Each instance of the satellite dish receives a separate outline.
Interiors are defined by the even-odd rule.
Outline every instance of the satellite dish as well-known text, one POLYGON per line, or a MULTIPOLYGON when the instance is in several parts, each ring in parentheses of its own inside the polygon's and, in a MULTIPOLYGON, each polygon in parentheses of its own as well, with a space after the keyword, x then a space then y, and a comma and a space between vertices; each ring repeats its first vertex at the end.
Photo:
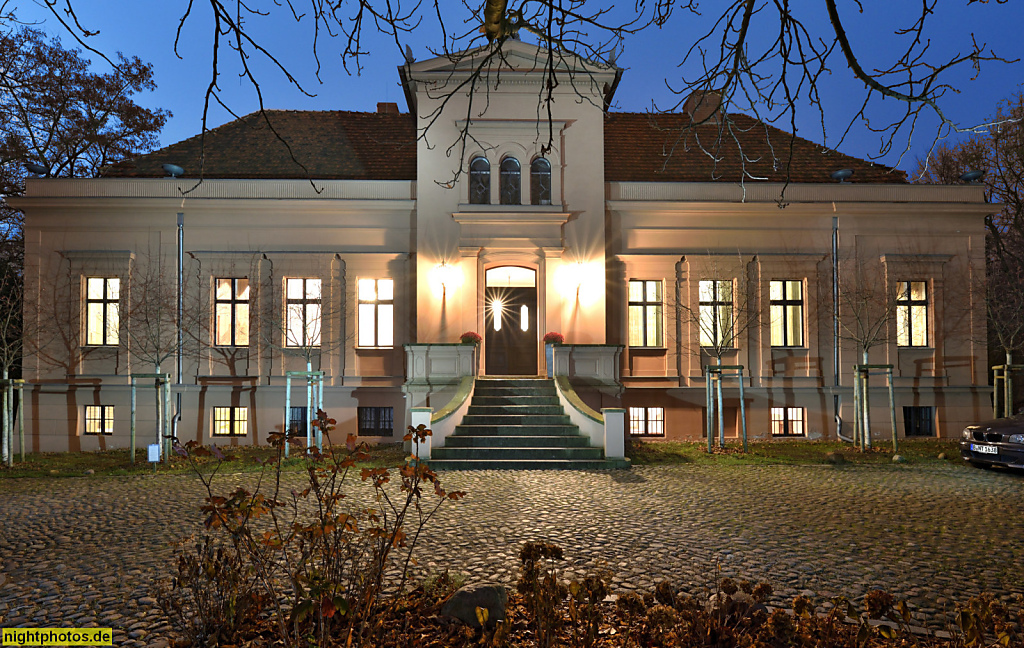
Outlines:
POLYGON ((968 170, 961 175, 960 175, 959 179, 964 182, 970 183, 974 183, 980 180, 984 175, 984 171, 976 170, 968 170))
POLYGON ((710 120, 721 108, 723 101, 723 97, 720 91, 714 90, 696 90, 690 94, 684 103, 683 107, 683 111, 690 115, 692 121, 698 123, 702 123, 710 120))
POLYGON ((34 174, 38 176, 47 176, 51 170, 46 166, 38 163, 32 162, 26 162, 24 166, 29 172, 34 174))
POLYGON ((170 177, 174 178, 182 176, 184 173, 184 169, 180 166, 173 164, 168 163, 166 164, 161 164, 162 168, 170 177))
POLYGON ((832 172, 830 176, 833 180, 837 180, 838 182, 843 183, 853 175, 854 171, 851 169, 840 169, 832 172))

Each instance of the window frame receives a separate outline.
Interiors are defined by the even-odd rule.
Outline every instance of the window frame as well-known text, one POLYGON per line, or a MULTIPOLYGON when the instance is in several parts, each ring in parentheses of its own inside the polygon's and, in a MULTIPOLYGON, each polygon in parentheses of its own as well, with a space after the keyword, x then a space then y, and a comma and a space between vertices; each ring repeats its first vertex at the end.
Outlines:
POLYGON ((210 436, 219 438, 242 437, 248 436, 248 407, 240 406, 213 406, 213 423, 210 436), (219 425, 225 423, 230 431, 226 434, 218 432, 219 425), (227 410, 227 419, 220 416, 227 410), (239 412, 244 412, 244 417, 238 417, 239 412), (242 432, 237 431, 241 426, 242 432))
POLYGON ((284 281, 285 293, 285 319, 283 332, 284 338, 284 346, 288 348, 320 348, 322 344, 323 322, 323 280, 318 277, 286 277, 284 281), (292 323, 293 307, 301 306, 302 319, 301 323, 302 335, 301 343, 292 339, 289 332, 293 330, 292 323), (310 328, 308 318, 308 308, 313 305, 318 306, 316 330, 314 335, 310 335, 310 328), (302 297, 289 297, 289 282, 302 280, 302 297), (319 297, 308 297, 309 291, 309 282, 317 282, 319 286, 319 297))
POLYGON ((551 205, 553 201, 552 180, 552 166, 550 160, 542 156, 538 156, 531 161, 530 168, 530 191, 531 205, 551 205), (546 164, 546 169, 538 169, 538 163, 546 164), (546 190, 546 198, 543 196, 546 190))
POLYGON ((250 338, 249 323, 251 286, 247 277, 214 277, 214 346, 219 348, 248 347, 250 338), (221 320, 218 313, 220 305, 227 305, 230 313, 230 342, 226 344, 220 344, 220 326, 221 320), (244 323, 245 340, 244 344, 239 343, 238 339, 240 317, 238 311, 244 305, 245 309, 244 323), (219 285, 223 281, 231 281, 230 295, 226 300, 218 297, 219 285), (245 299, 238 298, 237 282, 246 281, 245 299))
POLYGON ((698 292, 699 344, 701 348, 735 348, 735 305, 734 301, 736 288, 734 279, 703 279, 698 281, 698 292), (720 318, 719 313, 728 307, 730 337, 726 339, 723 332, 720 328, 720 318), (713 332, 706 331, 703 323, 705 319, 705 307, 711 310, 713 326, 713 332), (712 284, 712 299, 708 301, 703 300, 701 296, 703 292, 702 285, 706 283, 712 284), (730 296, 729 301, 722 301, 720 297, 720 285, 729 284, 730 296), (713 338, 712 343, 705 344, 705 335, 713 338))
POLYGON ((522 164, 517 158, 511 155, 507 155, 501 159, 499 166, 499 204, 510 206, 522 205, 522 164))
POLYGON ((471 158, 469 165, 469 181, 468 183, 469 195, 468 194, 469 204, 481 204, 486 205, 491 204, 491 175, 490 162, 486 156, 478 155, 471 158), (477 164, 477 162, 482 162, 482 166, 477 164))
POLYGON ((774 406, 770 408, 770 430, 772 438, 807 438, 806 419, 806 408, 800 407, 785 406, 777 407, 774 406), (798 424, 800 428, 800 432, 793 432, 794 424, 798 424), (799 413, 799 418, 793 417, 794 413, 799 413), (781 433, 776 432, 777 429, 782 429, 781 433))
POLYGON ((803 279, 771 279, 769 283, 769 343, 772 348, 806 348, 805 321, 805 298, 806 292, 803 279), (790 329, 788 320, 790 307, 798 307, 799 330, 800 340, 794 344, 789 338, 790 329), (782 344, 775 344, 775 323, 779 320, 775 317, 776 307, 781 311, 781 324, 782 344), (799 286, 801 297, 797 300, 788 298, 788 288, 791 283, 799 286), (771 297, 773 284, 781 284, 781 298, 775 299, 771 297))
POLYGON ((928 280, 917 280, 898 281, 896 300, 895 302, 896 342, 898 348, 930 348, 930 331, 929 302, 928 297, 929 291, 928 280), (921 343, 915 344, 914 314, 919 309, 923 314, 923 339, 921 343), (923 299, 913 299, 913 283, 922 285, 923 299), (901 321, 906 324, 901 326, 901 321))
POLYGON ((627 412, 627 427, 630 437, 665 437, 665 407, 639 407, 629 406, 627 412), (661 431, 652 431, 655 427, 661 431))
POLYGON ((114 405, 85 405, 83 413, 83 435, 94 436, 109 436, 113 435, 114 417, 114 405), (93 432, 89 431, 90 427, 90 423, 94 421, 98 423, 98 431, 93 432))
POLYGON ((391 277, 359 277, 356 283, 357 301, 356 320, 356 347, 370 349, 376 348, 383 349, 395 348, 395 336, 395 279, 391 277), (363 324, 363 306, 373 305, 373 329, 372 344, 365 344, 363 324), (391 344, 381 344, 381 324, 383 320, 381 314, 382 307, 390 307, 391 344), (374 299, 364 299, 362 286, 363 281, 374 281, 374 299), (380 282, 391 282, 391 299, 380 299, 380 282))
POLYGON ((627 284, 627 343, 630 348, 647 348, 652 349, 665 348, 664 304, 665 298, 664 281, 660 279, 628 279, 627 284), (635 309, 639 309, 641 314, 639 319, 641 344, 633 344, 632 314, 635 309), (648 325, 652 312, 658 323, 658 329, 655 333, 656 337, 655 344, 648 344, 648 325), (641 301, 634 301, 631 297, 632 293, 631 289, 632 285, 637 283, 641 284, 641 301), (648 284, 657 284, 656 288, 659 299, 655 301, 648 300, 648 284))
POLYGON ((386 437, 394 437, 394 406, 357 406, 357 436, 386 437), (364 426, 364 422, 372 423, 372 426, 364 426), (383 427, 385 423, 390 423, 390 428, 383 427))
POLYGON ((85 317, 84 346, 97 348, 102 347, 118 347, 120 343, 120 295, 122 279, 118 276, 85 276, 85 317), (102 281, 102 298, 90 298, 90 282, 95 280, 102 281), (101 319, 98 323, 93 321, 92 310, 92 305, 100 305, 101 319), (92 332, 97 324, 101 327, 99 331, 101 342, 96 343, 90 342, 92 332), (112 280, 117 282, 117 297, 109 297, 110 293, 109 285, 112 280), (116 326, 110 327, 110 319, 111 311, 116 322, 116 326))

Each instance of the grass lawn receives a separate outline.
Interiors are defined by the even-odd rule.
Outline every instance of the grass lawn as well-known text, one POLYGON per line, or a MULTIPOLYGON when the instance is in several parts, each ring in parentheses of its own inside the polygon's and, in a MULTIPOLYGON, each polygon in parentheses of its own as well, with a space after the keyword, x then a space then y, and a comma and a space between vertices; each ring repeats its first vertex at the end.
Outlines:
MULTIPOLYGON (((891 442, 875 440, 873 449, 861 454, 852 445, 836 441, 778 440, 750 441, 748 453, 743 453, 740 440, 726 438, 726 449, 716 448, 712 454, 707 453, 706 441, 692 442, 633 441, 627 452, 634 465, 676 464, 717 465, 825 464, 827 453, 840 453, 848 464, 886 464, 892 462, 891 442)), ((900 439, 899 452, 908 463, 917 464, 932 463, 937 464, 966 465, 961 459, 956 439, 900 439), (938 459, 943 452, 946 459, 938 459)))
MULTIPOLYGON (((188 474, 192 468, 185 458, 173 454, 170 462, 153 465, 146 461, 146 449, 136 450, 135 465, 130 467, 128 449, 119 449, 99 452, 53 453, 28 453, 24 463, 20 463, 20 454, 15 453, 13 468, 0 465, 0 479, 20 477, 77 477, 85 475, 87 470, 93 470, 95 475, 123 475, 163 473, 188 474)), ((225 454, 236 459, 223 468, 222 472, 233 473, 259 470, 261 466, 257 459, 264 461, 277 455, 277 450, 269 446, 226 446, 222 448, 225 454)), ((402 443, 371 446, 368 452, 371 457, 365 462, 361 462, 360 466, 395 466, 401 464, 406 455, 402 448, 402 443)), ((300 449, 292 448, 291 455, 284 463, 284 470, 300 470, 304 464, 300 449)), ((197 462, 205 466, 216 462, 211 458, 198 458, 197 462)), ((343 445, 339 452, 348 453, 343 445)))

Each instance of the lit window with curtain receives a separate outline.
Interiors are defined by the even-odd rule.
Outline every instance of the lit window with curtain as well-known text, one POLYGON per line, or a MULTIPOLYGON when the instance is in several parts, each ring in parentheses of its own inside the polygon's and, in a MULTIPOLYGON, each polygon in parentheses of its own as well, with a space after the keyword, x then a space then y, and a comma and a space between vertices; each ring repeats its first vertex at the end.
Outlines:
POLYGON ((247 436, 248 408, 244 407, 214 407, 214 422, 212 436, 247 436))
POLYGON ((551 191, 551 164, 546 158, 538 157, 533 160, 531 164, 531 175, 530 179, 531 199, 531 204, 536 205, 550 205, 552 200, 551 191))
POLYGON ((699 284, 699 311, 700 343, 701 347, 727 347, 733 344, 733 280, 701 280, 699 284))
POLYGON ((358 320, 357 347, 394 347, 394 279, 374 279, 364 278, 357 281, 358 303, 358 320))
POLYGON ((792 407, 771 407, 771 429, 773 437, 796 436, 805 436, 804 418, 804 408, 792 407))
POLYGON ((804 310, 803 283, 799 280, 771 280, 769 289, 770 309, 770 331, 771 347, 802 347, 804 343, 803 336, 803 314, 804 310))
POLYGON ((215 346, 249 346, 249 283, 247 278, 217 278, 215 288, 215 346))
POLYGON ((659 280, 630 280, 628 286, 628 343, 630 347, 664 347, 663 314, 663 282, 659 280))
POLYGON ((490 204, 491 200, 490 193, 490 163, 485 156, 477 156, 472 159, 469 169, 469 200, 470 204, 490 204))
POLYGON ((114 406, 101 406, 85 406, 85 420, 84 433, 88 435, 113 435, 114 410, 114 406))
POLYGON ((899 281, 896 308, 897 345, 903 347, 928 347, 928 320, 927 313, 928 309, 927 288, 925 281, 899 281))
POLYGON ((322 284, 321 279, 311 278, 286 278, 286 308, 285 347, 319 347, 321 342, 322 284))
POLYGON ((521 204, 521 168, 520 163, 515 157, 506 157, 501 161, 500 168, 499 188, 500 190, 500 204, 507 205, 517 205, 521 204))
POLYGON ((629 407, 629 432, 631 436, 664 436, 665 432, 664 425, 664 408, 660 407, 629 407))
POLYGON ((117 346, 119 342, 119 320, 120 278, 114 277, 87 277, 86 282, 86 346, 117 346))

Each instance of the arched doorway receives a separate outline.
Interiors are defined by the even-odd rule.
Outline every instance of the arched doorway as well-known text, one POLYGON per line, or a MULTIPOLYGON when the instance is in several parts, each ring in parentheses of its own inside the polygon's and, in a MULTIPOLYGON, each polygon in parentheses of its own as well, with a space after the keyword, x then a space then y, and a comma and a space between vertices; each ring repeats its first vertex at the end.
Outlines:
POLYGON ((537 375, 537 293, 536 270, 518 266, 501 266, 485 270, 485 372, 489 375, 537 375))

